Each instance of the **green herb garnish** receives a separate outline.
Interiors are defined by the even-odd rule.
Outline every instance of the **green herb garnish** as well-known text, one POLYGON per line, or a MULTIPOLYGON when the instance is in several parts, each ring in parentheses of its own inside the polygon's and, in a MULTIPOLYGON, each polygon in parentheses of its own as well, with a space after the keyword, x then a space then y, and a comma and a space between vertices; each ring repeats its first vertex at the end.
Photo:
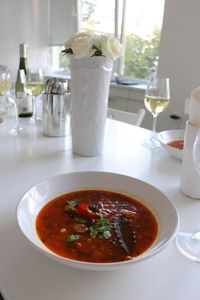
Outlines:
POLYGON ((83 218, 79 217, 76 217, 74 218, 75 220, 76 221, 80 223, 85 224, 87 223, 87 220, 83 218))
POLYGON ((104 231, 102 234, 102 235, 105 239, 109 239, 111 236, 111 235, 110 231, 104 231))
POLYGON ((66 241, 69 243, 73 242, 80 239, 80 236, 78 235, 71 234, 73 235, 69 235, 66 241))
POLYGON ((68 204, 73 207, 75 207, 77 205, 78 201, 78 199, 76 198, 72 198, 72 199, 68 201, 68 204))
POLYGON ((110 234, 109 229, 111 228, 111 224, 110 222, 103 214, 99 213, 98 215, 100 218, 98 219, 94 225, 90 226, 90 235, 93 239, 94 238, 99 234, 103 237, 107 239, 111 236, 111 232, 110 234))

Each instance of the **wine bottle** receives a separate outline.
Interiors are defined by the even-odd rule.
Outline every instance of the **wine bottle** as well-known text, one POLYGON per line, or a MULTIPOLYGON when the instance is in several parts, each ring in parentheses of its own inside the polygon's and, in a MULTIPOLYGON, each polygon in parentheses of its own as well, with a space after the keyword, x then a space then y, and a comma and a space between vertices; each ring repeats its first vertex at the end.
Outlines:
POLYGON ((17 78, 15 86, 16 100, 18 107, 18 113, 19 117, 32 117, 33 113, 33 98, 32 96, 26 88, 26 82, 28 75, 28 67, 26 51, 27 45, 23 43, 19 45, 19 50, 20 56, 19 63, 19 67, 17 75, 17 78))

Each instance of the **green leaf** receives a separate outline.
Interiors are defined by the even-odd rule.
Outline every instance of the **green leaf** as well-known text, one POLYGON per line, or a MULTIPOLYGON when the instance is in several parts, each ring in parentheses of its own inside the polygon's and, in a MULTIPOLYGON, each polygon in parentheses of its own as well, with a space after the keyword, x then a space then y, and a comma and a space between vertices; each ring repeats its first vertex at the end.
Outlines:
POLYGON ((78 235, 71 234, 73 235, 69 235, 67 239, 67 242, 70 243, 80 239, 80 236, 78 235))
POLYGON ((68 204, 74 207, 76 206, 78 202, 78 198, 72 198, 72 199, 68 201, 68 204))
POLYGON ((95 238, 98 232, 97 231, 94 227, 95 226, 91 226, 90 229, 90 236, 93 238, 95 238))
POLYGON ((80 222, 78 223, 86 224, 87 222, 87 220, 83 218, 79 217, 75 217, 75 221, 80 222))
POLYGON ((105 238, 108 238, 108 231, 110 235, 109 238, 111 235, 109 231, 111 224, 109 220, 102 214, 100 213, 98 214, 100 218, 98 219, 94 225, 90 226, 90 235, 93 239, 94 238, 99 234, 103 234, 101 235, 105 238), (105 232, 105 237, 104 235, 105 232))
POLYGON ((102 234, 102 235, 105 239, 109 239, 111 236, 111 235, 110 231, 104 231, 102 234))

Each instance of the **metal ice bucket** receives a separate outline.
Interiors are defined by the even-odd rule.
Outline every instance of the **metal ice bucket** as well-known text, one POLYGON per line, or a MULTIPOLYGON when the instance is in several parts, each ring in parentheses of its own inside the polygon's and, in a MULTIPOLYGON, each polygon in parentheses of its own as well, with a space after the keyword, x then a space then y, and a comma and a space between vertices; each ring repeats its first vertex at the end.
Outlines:
POLYGON ((67 90, 62 82, 54 78, 47 81, 45 88, 45 92, 43 96, 43 134, 47 136, 58 137, 66 136, 70 134, 70 125, 71 107, 70 94, 67 90))

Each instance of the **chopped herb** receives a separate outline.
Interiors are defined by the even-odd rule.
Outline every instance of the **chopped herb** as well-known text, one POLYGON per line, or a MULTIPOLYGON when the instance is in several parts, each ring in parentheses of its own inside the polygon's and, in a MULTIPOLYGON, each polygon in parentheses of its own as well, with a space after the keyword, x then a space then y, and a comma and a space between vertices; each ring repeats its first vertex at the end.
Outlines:
POLYGON ((93 238, 95 238, 98 232, 96 229, 95 227, 94 229, 95 225, 94 225, 90 227, 90 236, 93 238))
POLYGON ((97 235, 98 234, 102 235, 104 238, 108 238, 112 235, 110 234, 109 230, 111 226, 111 225, 110 221, 102 214, 100 213, 97 215, 100 217, 96 222, 95 224, 90 227, 90 234, 92 238, 95 238, 97 235), (108 237, 109 233, 110 235, 109 237, 108 237), (104 235, 105 232, 105 237, 104 235))
POLYGON ((67 241, 68 243, 73 242, 80 239, 80 237, 81 236, 77 235, 71 234, 73 235, 69 235, 67 239, 67 241))
POLYGON ((80 222, 78 223, 86 224, 87 222, 87 220, 83 218, 77 216, 76 218, 75 216, 75 221, 80 222))
POLYGON ((72 199, 68 201, 68 204, 74 207, 77 205, 78 201, 78 199, 76 198, 72 198, 72 199))
POLYGON ((102 235, 105 239, 109 239, 111 236, 111 235, 110 231, 104 231, 102 234, 102 235))

